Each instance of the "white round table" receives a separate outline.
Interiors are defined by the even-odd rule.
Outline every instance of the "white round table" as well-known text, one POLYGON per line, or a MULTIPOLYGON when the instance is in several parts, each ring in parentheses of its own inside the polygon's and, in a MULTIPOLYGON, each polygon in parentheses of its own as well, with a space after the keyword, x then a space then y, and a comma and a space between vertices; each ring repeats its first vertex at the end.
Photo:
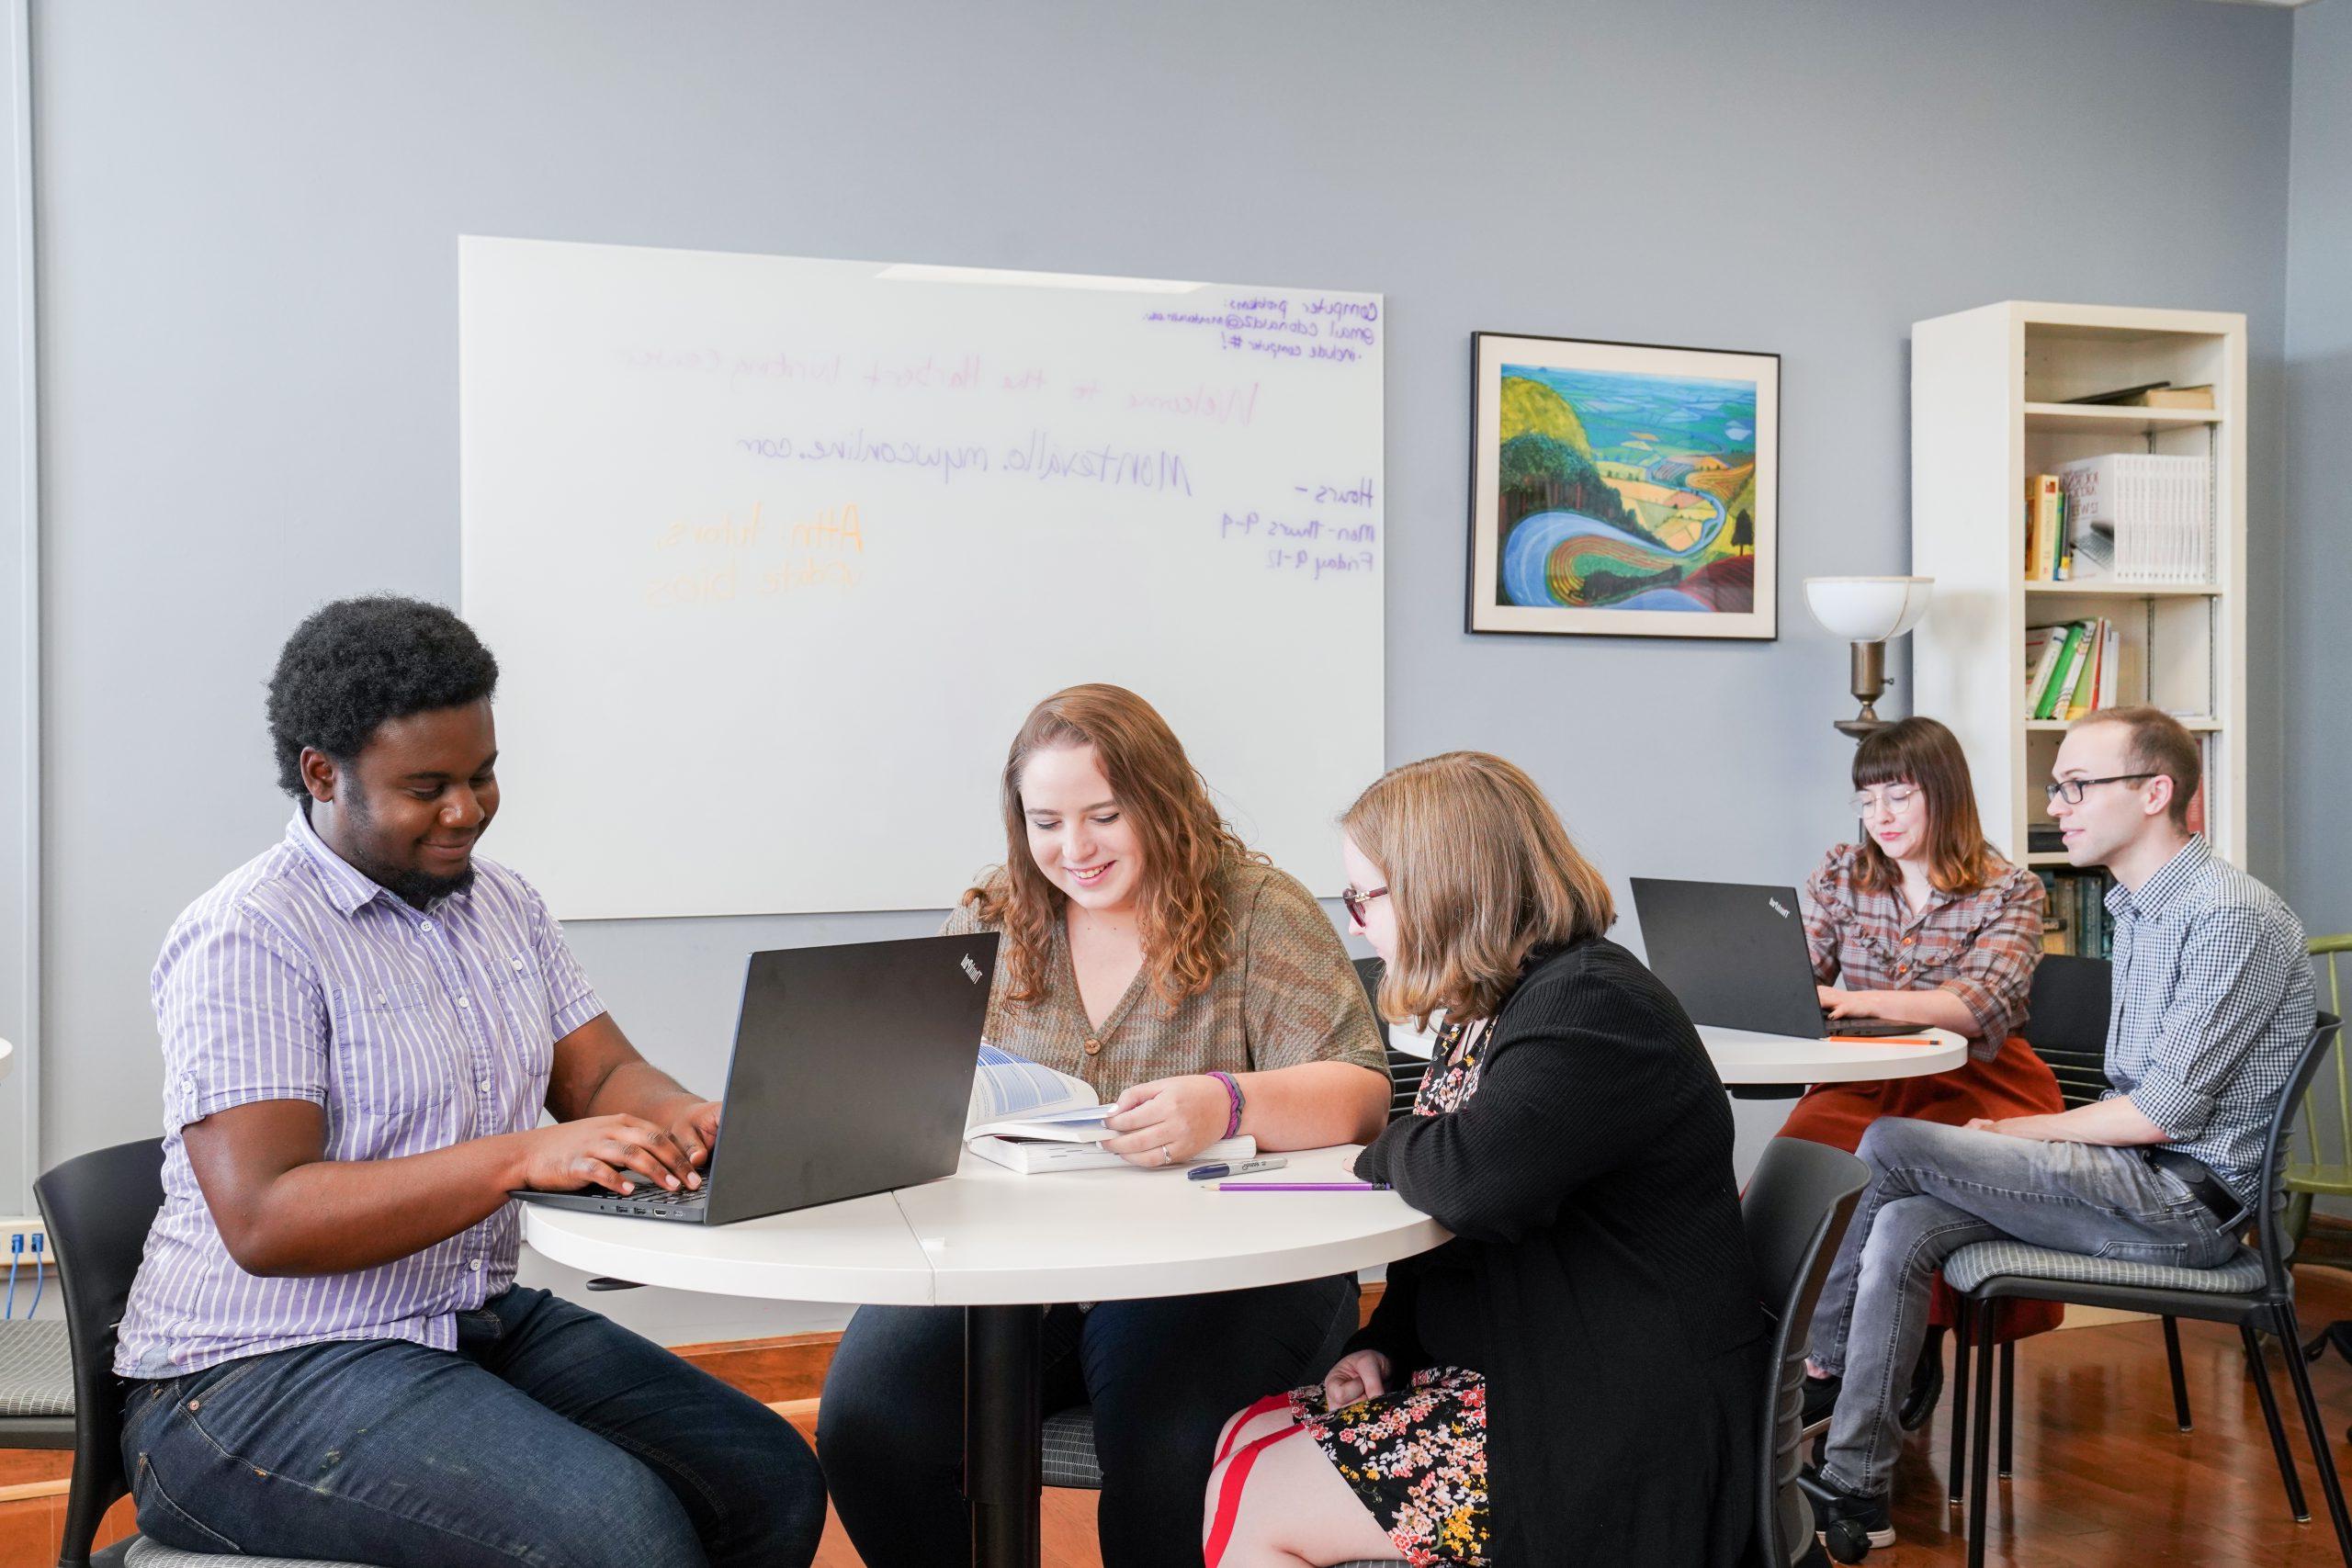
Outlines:
MULTIPOLYGON (((845 1303, 960 1305, 967 1308, 967 1491, 973 1512, 976 1563, 1034 1568, 1038 1561, 1040 1325, 1045 1303, 1129 1299, 1248 1288, 1339 1274, 1421 1253, 1448 1239, 1448 1233, 1391 1192, 1231 1192, 1166 1171, 1125 1168, 1023 1177, 966 1154, 956 1176, 917 1187, 720 1227, 671 1224, 524 1204, 524 1239, 551 1259, 588 1272, 653 1285, 729 1295, 845 1303)), ((1288 1154, 1288 1168, 1245 1179, 1257 1181, 1346 1180, 1351 1146, 1288 1154)))
POLYGON ((1951 1031, 1922 1029, 1916 1034, 1885 1039, 1818 1039, 1767 1034, 1716 1026, 1699 1026, 1699 1032, 1722 1080, 1736 1092, 1765 1086, 1788 1086, 1788 1093, 1807 1085, 1828 1082, 1875 1081, 1947 1072, 1962 1065, 1967 1059, 1966 1039, 1951 1031))
MULTIPOLYGON (((1949 1072, 1967 1060, 1966 1039, 1953 1032, 1923 1028, 1915 1034, 1883 1039, 1820 1039, 1771 1034, 1702 1024, 1696 1029, 1723 1082, 1737 1096, 1765 1098, 1791 1097, 1813 1083, 1873 1081, 1949 1072)), ((1426 1058, 1431 1048, 1433 1036, 1392 1024, 1388 1037, 1399 1050, 1426 1058)))

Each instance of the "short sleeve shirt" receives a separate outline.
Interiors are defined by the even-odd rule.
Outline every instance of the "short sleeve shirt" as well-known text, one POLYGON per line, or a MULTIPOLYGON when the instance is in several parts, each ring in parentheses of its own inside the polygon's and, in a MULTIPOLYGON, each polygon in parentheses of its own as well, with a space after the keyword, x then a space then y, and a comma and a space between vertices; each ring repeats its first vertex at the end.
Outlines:
POLYGON ((455 1347, 455 1316, 507 1290, 514 1276, 520 1233, 514 1205, 415 1255, 368 1269, 325 1276, 263 1278, 245 1273, 229 1254, 187 1156, 182 1129, 221 1111, 266 1100, 308 1100, 324 1109, 328 1160, 385 1161, 538 1124, 557 1041, 605 1011, 537 891, 509 869, 478 858, 473 885, 418 911, 332 852, 299 810, 280 843, 223 880, 180 915, 150 982, 164 1056, 164 1201, 152 1225, 119 1333, 115 1371, 127 1377, 173 1377, 223 1361, 322 1341, 396 1337, 447 1350, 455 1347))
MULTIPOLYGON (((1009 964, 999 963, 986 1028, 989 1042, 1086 1081, 1106 1101, 1136 1083, 1191 1073, 1269 1071, 1319 1061, 1345 1061, 1385 1074, 1386 1060, 1367 998, 1331 922, 1304 885, 1272 867, 1241 863, 1225 872, 1223 888, 1236 933, 1228 962, 1210 986, 1170 1009, 1153 989, 1148 964, 1097 1028, 1087 1020, 1062 923, 1052 924, 1044 995, 1028 1004, 1008 1000, 1009 964)), ((943 935, 994 930, 967 907, 958 907, 944 925, 943 935)))
POLYGON ((2033 973, 2041 958, 2045 892, 2037 876, 1996 857, 1986 885, 1972 893, 1954 895, 1932 889, 1924 908, 1913 909, 1894 887, 1867 892, 1857 883, 1864 852, 1860 845, 1843 844, 1832 849, 1804 888, 1804 923, 1816 981, 1860 990, 1948 989, 1960 998, 1975 1021, 1969 1043, 1972 1058, 1987 1062, 1998 1055, 2003 1041, 2024 1024, 2033 973))

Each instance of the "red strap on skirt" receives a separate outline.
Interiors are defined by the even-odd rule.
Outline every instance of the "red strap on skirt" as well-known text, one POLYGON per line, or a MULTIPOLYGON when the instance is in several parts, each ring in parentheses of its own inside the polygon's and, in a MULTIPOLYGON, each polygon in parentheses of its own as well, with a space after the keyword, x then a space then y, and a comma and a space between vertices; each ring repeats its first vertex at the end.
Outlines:
POLYGON ((1287 1409, 1290 1398, 1285 1393, 1264 1397, 1250 1405, 1233 1422, 1213 1461, 1220 1462, 1227 1458, 1240 1432, 1258 1416, 1287 1409))
POLYGON ((1221 1484, 1215 1520, 1203 1550, 1205 1568, 1217 1568, 1228 1544, 1238 1512, 1243 1485, 1260 1452, 1270 1445, 1304 1431, 1303 1426, 1295 1425, 1255 1439, 1237 1451, 1221 1484))

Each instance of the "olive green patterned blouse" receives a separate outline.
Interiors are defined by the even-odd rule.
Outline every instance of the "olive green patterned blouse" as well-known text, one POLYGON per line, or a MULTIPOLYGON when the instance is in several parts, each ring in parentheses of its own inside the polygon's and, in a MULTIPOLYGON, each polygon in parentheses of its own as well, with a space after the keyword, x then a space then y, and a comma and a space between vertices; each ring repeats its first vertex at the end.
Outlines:
MULTIPOLYGON (((1031 1004, 1006 1000, 1010 964, 1000 962, 986 1027, 989 1042, 1087 1081, 1105 1101, 1136 1083, 1189 1073, 1267 1071, 1318 1061, 1345 1061, 1385 1074, 1385 1058, 1364 991, 1327 915, 1302 884, 1272 867, 1238 863, 1226 873, 1223 888, 1236 933, 1236 952, 1215 981, 1171 1010, 1153 992, 1148 964, 1096 1030, 1086 1020, 1063 925, 1052 926, 1046 993, 1031 1004)), ((991 929, 967 907, 956 908, 941 934, 961 934, 991 929)))

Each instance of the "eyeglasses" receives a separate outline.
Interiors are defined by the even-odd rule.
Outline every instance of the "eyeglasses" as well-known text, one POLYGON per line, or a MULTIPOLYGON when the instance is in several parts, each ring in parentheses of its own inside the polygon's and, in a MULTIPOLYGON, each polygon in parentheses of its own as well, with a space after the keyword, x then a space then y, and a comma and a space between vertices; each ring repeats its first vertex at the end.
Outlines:
POLYGON ((1359 927, 1368 924, 1366 914, 1367 907, 1373 900, 1387 896, 1390 890, 1386 886, 1361 892, 1350 886, 1342 889, 1340 897, 1351 918, 1359 927))
POLYGON ((1881 791, 1867 789, 1859 791, 1849 797, 1848 805, 1858 817, 1867 817, 1879 807, 1882 801, 1885 809, 1900 814, 1906 811, 1923 797, 1924 791, 1917 785, 1899 784, 1881 791))
POLYGON ((2138 773, 2130 774, 2085 779, 2070 779, 2052 782, 2043 785, 2046 801, 2053 803, 2062 796, 2070 805, 2080 804, 2090 786, 2120 782, 2139 782, 2160 775, 2153 773, 2138 773))

